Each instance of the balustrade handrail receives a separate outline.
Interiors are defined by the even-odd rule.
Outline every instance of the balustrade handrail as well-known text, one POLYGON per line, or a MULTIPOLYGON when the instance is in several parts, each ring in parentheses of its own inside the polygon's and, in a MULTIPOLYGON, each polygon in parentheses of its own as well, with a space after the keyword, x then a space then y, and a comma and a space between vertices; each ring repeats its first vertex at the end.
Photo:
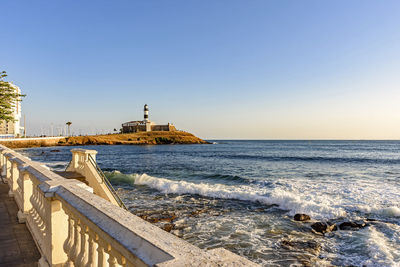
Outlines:
POLYGON ((110 182, 106 176, 92 156, 89 153, 88 157, 89 161, 93 167, 94 167, 101 178, 102 180, 101 182, 105 184, 112 194, 120 207, 125 208, 123 209, 128 210, 124 203, 123 202, 120 198, 110 182))
MULTIPOLYGON (((9 196, 13 196, 17 201, 18 211, 17 217, 19 222, 25 222, 42 256, 38 266, 121 266, 125 267, 144 266, 170 267, 175 266, 236 266, 247 267, 256 265, 249 261, 221 248, 219 249, 203 250, 147 222, 94 193, 92 188, 77 180, 66 179, 44 167, 40 163, 32 161, 16 152, 8 150, 0 144, 0 168, 6 167, 8 171, 4 174, 10 188, 9 196)), ((88 155, 88 159, 99 174, 101 178, 119 202, 124 205, 93 157, 88 155)))

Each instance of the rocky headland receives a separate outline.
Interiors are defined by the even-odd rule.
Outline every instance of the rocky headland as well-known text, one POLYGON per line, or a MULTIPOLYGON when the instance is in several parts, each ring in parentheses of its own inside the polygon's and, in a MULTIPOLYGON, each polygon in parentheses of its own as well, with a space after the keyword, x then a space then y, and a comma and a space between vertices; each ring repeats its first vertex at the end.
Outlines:
POLYGON ((143 132, 124 134, 92 135, 94 136, 77 136, 54 139, 50 139, 24 140, 22 137, 21 140, 4 141, 0 141, 0 144, 4 145, 10 148, 48 147, 49 146, 69 146, 92 145, 149 145, 172 144, 208 144, 208 142, 201 139, 188 132, 178 131, 153 131, 151 132, 143 132))

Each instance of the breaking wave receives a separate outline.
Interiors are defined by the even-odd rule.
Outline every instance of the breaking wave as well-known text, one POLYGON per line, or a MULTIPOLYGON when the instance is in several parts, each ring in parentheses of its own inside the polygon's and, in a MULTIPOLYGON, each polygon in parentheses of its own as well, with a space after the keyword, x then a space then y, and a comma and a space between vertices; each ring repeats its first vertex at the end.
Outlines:
POLYGON ((250 185, 229 185, 219 184, 197 183, 182 181, 176 181, 164 178, 159 178, 144 174, 123 174, 118 171, 114 171, 106 173, 107 177, 114 183, 118 184, 125 183, 133 185, 145 185, 166 194, 190 194, 213 198, 238 200, 256 202, 267 205, 277 205, 280 209, 289 211, 290 216, 296 213, 306 213, 315 218, 333 218, 345 216, 347 212, 342 208, 334 205, 328 201, 321 201, 317 199, 306 199, 297 193, 284 190, 280 188, 271 189, 258 187, 250 185))

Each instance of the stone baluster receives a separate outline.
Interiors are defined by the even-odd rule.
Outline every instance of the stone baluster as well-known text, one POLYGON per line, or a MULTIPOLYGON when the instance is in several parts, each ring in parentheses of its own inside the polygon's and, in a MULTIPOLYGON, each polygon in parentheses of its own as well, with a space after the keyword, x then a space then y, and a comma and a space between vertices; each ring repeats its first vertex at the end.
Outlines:
POLYGON ((88 261, 86 265, 86 267, 95 266, 97 266, 98 254, 97 250, 98 248, 98 236, 94 231, 89 228, 88 230, 89 240, 89 256, 88 261))
POLYGON ((38 227, 39 211, 38 213, 39 207, 39 194, 37 186, 37 183, 33 182, 33 188, 32 186, 33 193, 31 198, 31 202, 33 209, 33 217, 32 215, 33 224, 31 224, 35 227, 38 227))
POLYGON ((8 193, 9 197, 13 197, 14 196, 14 192, 16 189, 17 184, 16 182, 16 178, 14 181, 15 175, 15 174, 13 175, 13 168, 16 163, 15 163, 11 160, 15 158, 7 158, 7 167, 6 174, 7 180, 9 184, 9 191, 8 193))
POLYGON ((6 155, 5 160, 6 176, 7 181, 11 183, 11 163, 6 155))
POLYGON ((109 256, 108 262, 110 267, 116 267, 117 265, 117 261, 113 254, 110 253, 109 256))
POLYGON ((125 257, 122 256, 118 251, 111 247, 110 246, 109 256, 110 254, 108 263, 109 261, 110 266, 124 266, 126 265, 126 261, 125 257))
POLYGON ((98 250, 97 248, 98 254, 98 266, 100 267, 104 267, 108 266, 107 260, 108 262, 108 256, 107 252, 108 246, 107 241, 106 243, 103 239, 99 238, 97 244, 98 242, 98 250))
POLYGON ((72 218, 71 212, 65 206, 64 209, 68 217, 68 236, 65 242, 64 243, 64 251, 67 255, 68 259, 66 265, 66 266, 70 267, 74 266, 73 262, 71 258, 71 254, 73 246, 74 240, 74 232, 75 234, 74 225, 75 221, 72 218))
MULTIPOLYGON (((11 161, 11 171, 12 189, 12 190, 13 195, 16 191, 18 187, 18 181, 17 181, 19 176, 18 165, 15 161, 11 161)), ((15 160, 15 157, 14 157, 10 160, 15 160)))
POLYGON ((4 162, 4 156, 5 150, 1 150, 0 153, 0 164, 1 172, 1 176, 3 176, 6 174, 3 172, 4 162))
POLYGON ((80 228, 80 233, 81 249, 77 259, 78 264, 76 265, 83 266, 87 265, 88 259, 89 242, 88 239, 89 237, 87 231, 88 231, 88 227, 84 224, 82 220, 80 220, 81 227, 80 228))
POLYGON ((78 218, 72 217, 74 221, 73 226, 74 224, 74 232, 73 236, 74 236, 71 254, 70 256, 72 261, 76 266, 77 262, 77 259, 81 248, 80 233, 80 222, 78 218))

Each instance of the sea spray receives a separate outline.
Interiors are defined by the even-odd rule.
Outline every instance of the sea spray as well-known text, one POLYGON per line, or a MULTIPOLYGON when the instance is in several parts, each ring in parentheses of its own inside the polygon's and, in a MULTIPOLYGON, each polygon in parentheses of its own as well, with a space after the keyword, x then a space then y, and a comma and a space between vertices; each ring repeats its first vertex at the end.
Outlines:
POLYGON ((305 213, 309 214, 315 218, 323 218, 328 219, 345 216, 346 212, 342 208, 334 207, 332 203, 317 203, 312 200, 305 200, 298 194, 278 188, 271 189, 267 188, 261 188, 254 185, 238 185, 234 186, 221 184, 195 183, 187 182, 182 180, 178 181, 164 178, 159 178, 144 174, 122 174, 120 171, 106 172, 108 178, 114 183, 118 184, 122 183, 138 185, 144 185, 157 190, 165 194, 190 194, 213 198, 241 200, 261 203, 269 206, 276 205, 281 209, 288 211, 290 216, 296 213, 305 213))

